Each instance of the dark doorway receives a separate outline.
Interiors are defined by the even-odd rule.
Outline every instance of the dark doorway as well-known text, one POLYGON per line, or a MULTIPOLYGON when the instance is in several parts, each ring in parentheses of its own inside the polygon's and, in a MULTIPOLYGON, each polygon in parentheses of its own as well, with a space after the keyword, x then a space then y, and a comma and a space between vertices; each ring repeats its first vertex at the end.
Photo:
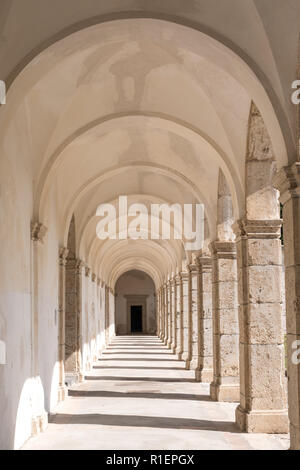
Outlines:
POLYGON ((136 306, 131 306, 131 333, 135 333, 142 332, 142 306, 140 305, 136 306))

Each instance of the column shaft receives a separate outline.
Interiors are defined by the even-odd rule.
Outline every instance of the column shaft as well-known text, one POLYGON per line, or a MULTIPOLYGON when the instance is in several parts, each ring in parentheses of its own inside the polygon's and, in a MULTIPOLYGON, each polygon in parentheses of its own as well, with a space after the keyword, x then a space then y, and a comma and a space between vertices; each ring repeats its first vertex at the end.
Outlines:
POLYGON ((172 313, 172 338, 171 349, 174 354, 176 352, 177 340, 177 329, 176 325, 177 321, 176 308, 176 289, 175 278, 171 280, 171 285, 172 313))
POLYGON ((183 349, 182 358, 186 363, 186 367, 188 370, 190 366, 191 356, 191 319, 190 284, 190 275, 186 272, 181 272, 182 286, 182 299, 183 333, 183 349))
POLYGON ((196 376, 200 369, 200 326, 199 322, 200 318, 199 295, 199 267, 195 264, 190 264, 189 267, 189 279, 190 287, 189 285, 190 295, 191 323, 191 352, 190 369, 194 370, 196 376))
POLYGON ((238 402, 240 394, 239 383, 239 348, 238 325, 237 271, 236 258, 236 248, 234 242, 224 242, 218 241, 211 244, 212 258, 213 325, 213 363, 214 377, 211 386, 211 396, 213 400, 233 402, 238 402))
POLYGON ((175 279, 176 299, 176 340, 177 342, 176 351, 175 351, 178 356, 179 361, 180 360, 182 359, 183 347, 183 304, 182 300, 183 296, 182 287, 182 283, 181 274, 177 275, 175 279))
POLYGON ((59 313, 58 334, 58 349, 59 373, 58 402, 62 401, 66 398, 67 394, 67 388, 65 384, 65 370, 64 366, 65 356, 65 275, 66 259, 69 251, 65 248, 61 248, 59 255, 59 294, 58 309, 59 313))
POLYGON ((283 223, 284 245, 285 278, 286 300, 286 319, 287 341, 287 364, 288 386, 288 411, 290 423, 290 428, 291 450, 300 450, 300 356, 299 352, 300 346, 300 163, 295 163, 293 166, 284 168, 276 175, 274 183, 276 187, 280 190, 281 195, 280 200, 283 205, 283 223))
POLYGON ((237 422, 242 431, 251 432, 283 433, 288 431, 284 369, 284 355, 282 321, 282 268, 280 234, 281 220, 243 220, 236 223, 238 266, 239 298, 240 352, 240 367, 241 383, 240 404, 236 412, 237 422))
POLYGON ((167 345, 169 349, 170 349, 172 345, 173 323, 173 317, 172 312, 173 314, 172 301, 172 281, 169 281, 167 284, 167 292, 168 312, 168 338, 167 345))
POLYGON ((201 256, 196 260, 199 267, 199 327, 200 347, 199 352, 200 358, 199 365, 199 369, 196 373, 196 380, 202 382, 210 383, 213 379, 213 344, 212 321, 212 265, 211 258, 206 256, 201 256))

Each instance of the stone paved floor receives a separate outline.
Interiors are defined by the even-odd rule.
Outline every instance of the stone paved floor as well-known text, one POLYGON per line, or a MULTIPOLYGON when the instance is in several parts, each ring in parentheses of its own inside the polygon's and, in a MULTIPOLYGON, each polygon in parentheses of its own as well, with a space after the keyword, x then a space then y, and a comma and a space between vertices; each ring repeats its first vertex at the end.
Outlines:
POLYGON ((51 417, 51 422, 45 432, 27 442, 22 449, 163 449, 170 450, 199 449, 287 449, 289 445, 288 436, 257 434, 241 434, 234 424, 234 412, 236 404, 210 402, 208 384, 194 383, 192 372, 184 370, 184 364, 176 359, 158 338, 150 336, 125 336, 116 338, 87 376, 84 383, 74 386, 69 391, 69 398, 57 407, 56 414, 51 417))

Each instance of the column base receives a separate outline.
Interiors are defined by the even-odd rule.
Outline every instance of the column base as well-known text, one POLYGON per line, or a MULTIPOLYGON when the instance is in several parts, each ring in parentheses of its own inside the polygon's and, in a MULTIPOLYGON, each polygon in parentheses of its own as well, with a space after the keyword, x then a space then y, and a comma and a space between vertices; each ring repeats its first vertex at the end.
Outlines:
POLYGON ((85 379, 85 374, 81 371, 77 372, 69 372, 65 373, 65 383, 68 388, 74 384, 83 382, 85 379))
POLYGON ((60 385, 58 389, 58 403, 64 401, 68 395, 68 390, 66 386, 64 385, 60 385))
POLYGON ((281 434, 289 433, 289 422, 288 417, 287 410, 269 410, 247 411, 245 410, 239 405, 236 410, 236 422, 238 426, 242 432, 253 433, 281 434))
POLYGON ((237 404, 240 400, 240 388, 239 384, 217 384, 213 382, 210 385, 210 396, 213 401, 225 402, 229 402, 232 403, 237 402, 237 404))
POLYGON ((44 432, 48 424, 48 413, 45 412, 41 414, 42 415, 32 417, 31 426, 31 434, 33 438, 35 436, 42 432, 44 432))
POLYGON ((203 369, 201 370, 200 368, 195 370, 195 379, 197 382, 206 383, 211 383, 213 379, 213 370, 211 369, 203 369))
POLYGON ((80 383, 84 382, 85 380, 85 375, 81 370, 78 374, 78 379, 80 383))
POLYGON ((195 372, 200 370, 199 359, 197 358, 191 358, 190 363, 190 370, 194 370, 195 372))
POLYGON ((290 439, 291 441, 290 450, 300 450, 300 427, 297 427, 290 423, 290 439))
POLYGON ((172 345, 171 341, 168 341, 167 344, 167 348, 170 349, 171 349, 172 345))
POLYGON ((190 366, 191 360, 190 356, 188 352, 183 352, 181 361, 185 361, 185 368, 186 370, 190 370, 190 366))

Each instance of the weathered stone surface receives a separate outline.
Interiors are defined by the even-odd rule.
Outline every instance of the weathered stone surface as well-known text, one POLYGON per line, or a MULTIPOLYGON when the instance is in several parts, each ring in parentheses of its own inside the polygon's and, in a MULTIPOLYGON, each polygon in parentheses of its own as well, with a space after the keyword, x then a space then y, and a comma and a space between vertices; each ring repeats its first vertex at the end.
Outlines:
POLYGON ((284 356, 282 322, 282 267, 277 264, 281 259, 281 247, 279 241, 279 221, 241 221, 236 226, 238 263, 239 301, 240 352, 241 395, 239 406, 236 413, 237 422, 241 429, 250 432, 286 432, 288 426, 285 379, 284 374, 284 356))
POLYGON ((213 381, 210 388, 212 399, 216 400, 233 402, 238 401, 239 395, 239 350, 238 333, 237 270, 235 242, 217 242, 212 244, 213 262, 213 282, 212 286, 213 304, 213 381))

